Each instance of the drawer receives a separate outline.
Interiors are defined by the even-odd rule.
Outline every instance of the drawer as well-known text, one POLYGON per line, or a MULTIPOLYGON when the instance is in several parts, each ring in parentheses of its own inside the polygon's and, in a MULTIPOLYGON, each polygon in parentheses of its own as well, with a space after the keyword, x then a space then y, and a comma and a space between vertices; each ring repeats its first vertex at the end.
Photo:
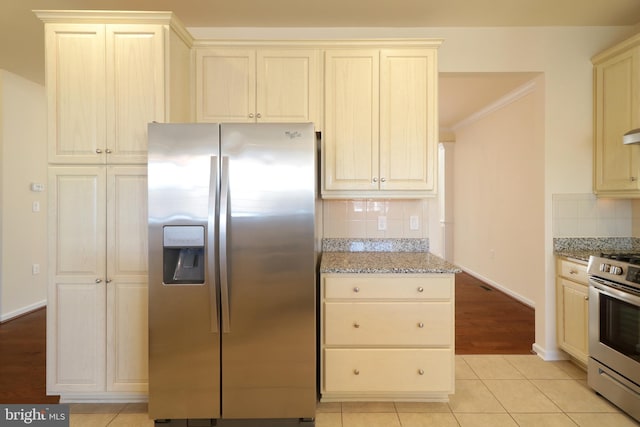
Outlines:
POLYGON ((429 300, 449 300, 453 297, 454 284, 453 275, 436 275, 425 277, 409 277, 405 275, 381 276, 363 274, 354 276, 346 277, 328 276, 324 277, 324 298, 329 299, 354 299, 358 300, 375 299, 406 299, 429 300))
POLYGON ((453 391, 454 374, 453 369, 453 350, 446 349, 328 349, 324 351, 324 391, 329 392, 405 392, 418 391, 422 392, 441 391, 449 393, 453 391))
POLYGON ((571 261, 564 259, 559 259, 560 271, 560 275, 564 277, 581 283, 588 284, 587 265, 582 264, 571 261))
POLYGON ((329 345, 371 345, 394 346, 451 346, 453 338, 453 306, 451 302, 395 303, 373 302, 326 302, 324 306, 324 344, 329 345))

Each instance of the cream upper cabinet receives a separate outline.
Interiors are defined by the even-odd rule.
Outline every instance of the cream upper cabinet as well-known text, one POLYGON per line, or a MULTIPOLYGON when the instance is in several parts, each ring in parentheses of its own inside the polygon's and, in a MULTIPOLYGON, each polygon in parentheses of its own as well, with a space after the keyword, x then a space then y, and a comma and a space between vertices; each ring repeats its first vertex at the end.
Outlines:
POLYGON ((181 37, 171 24, 171 16, 134 13, 115 17, 107 12, 97 19, 97 12, 88 17, 85 12, 70 14, 43 11, 35 13, 45 22, 46 60, 46 81, 48 100, 49 163, 66 164, 146 164, 147 140, 147 124, 152 121, 165 121, 169 119, 189 119, 190 113, 179 109, 188 107, 189 89, 189 44, 186 36, 181 37), (82 24, 83 20, 103 19, 105 23, 82 24), (173 68, 170 74, 166 69, 167 65, 173 68))
POLYGON ((202 47, 196 49, 196 113, 198 122, 313 122, 320 129, 319 105, 320 99, 318 53, 317 49, 277 48, 260 48, 202 47))
POLYGON ((565 351, 586 367, 588 359, 588 280, 586 263, 579 262, 563 258, 557 258, 556 296, 557 338, 559 347, 565 351))
POLYGON ((623 145, 622 138, 625 133, 640 126, 640 36, 636 36, 594 57, 595 100, 594 189, 595 193, 603 196, 640 197, 640 145, 623 145))
POLYGON ((323 148, 323 175, 322 189, 323 197, 422 197, 436 193, 437 135, 437 43, 430 47, 403 48, 397 47, 362 49, 330 49, 325 52, 325 125, 323 148))
POLYGON ((140 203, 146 196, 146 168, 142 166, 56 166, 49 170, 50 208, 56 215, 50 217, 50 237, 49 242, 50 262, 48 300, 47 391, 54 394, 98 392, 134 392, 145 393, 147 389, 147 272, 146 203, 140 203))

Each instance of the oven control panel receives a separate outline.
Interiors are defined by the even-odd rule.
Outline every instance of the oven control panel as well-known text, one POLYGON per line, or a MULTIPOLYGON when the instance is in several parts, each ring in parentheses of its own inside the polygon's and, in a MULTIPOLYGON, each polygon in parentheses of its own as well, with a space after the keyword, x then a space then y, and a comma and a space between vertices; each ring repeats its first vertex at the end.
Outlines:
POLYGON ((628 269, 625 279, 629 282, 634 282, 632 283, 640 284, 640 268, 638 267, 630 266, 628 269))

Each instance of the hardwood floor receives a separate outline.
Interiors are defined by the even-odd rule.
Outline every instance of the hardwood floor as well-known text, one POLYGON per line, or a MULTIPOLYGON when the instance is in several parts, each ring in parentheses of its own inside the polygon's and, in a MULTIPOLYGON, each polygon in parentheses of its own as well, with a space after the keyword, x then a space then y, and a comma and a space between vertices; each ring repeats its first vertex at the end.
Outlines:
POLYGON ((455 328, 456 354, 531 354, 535 336, 535 322, 533 309, 466 273, 456 274, 455 317, 455 328))
MULTIPOLYGON (((534 339, 534 310, 466 273, 456 274, 455 336, 457 354, 530 354, 534 339)), ((0 324, 0 403, 58 403, 58 396, 46 396, 45 380, 46 334, 46 309, 41 309, 22 317, 0 324)))
POLYGON ((58 403, 59 396, 46 396, 46 375, 45 370, 46 362, 46 309, 42 308, 36 311, 0 324, 0 404, 20 403, 39 404, 58 403))

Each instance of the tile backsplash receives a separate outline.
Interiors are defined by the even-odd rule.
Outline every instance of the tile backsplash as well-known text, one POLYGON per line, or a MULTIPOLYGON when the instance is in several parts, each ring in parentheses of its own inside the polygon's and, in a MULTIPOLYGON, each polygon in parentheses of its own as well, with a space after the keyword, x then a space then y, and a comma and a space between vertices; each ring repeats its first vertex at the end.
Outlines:
POLYGON ((552 198, 553 208, 553 237, 638 237, 634 232, 638 228, 640 209, 636 209, 637 203, 627 199, 601 199, 592 194, 554 194, 552 198))
POLYGON ((328 238, 428 238, 428 199, 406 200, 384 199, 359 199, 357 200, 323 200, 323 237, 328 238), (386 222, 385 230, 380 230, 381 222, 386 222))

